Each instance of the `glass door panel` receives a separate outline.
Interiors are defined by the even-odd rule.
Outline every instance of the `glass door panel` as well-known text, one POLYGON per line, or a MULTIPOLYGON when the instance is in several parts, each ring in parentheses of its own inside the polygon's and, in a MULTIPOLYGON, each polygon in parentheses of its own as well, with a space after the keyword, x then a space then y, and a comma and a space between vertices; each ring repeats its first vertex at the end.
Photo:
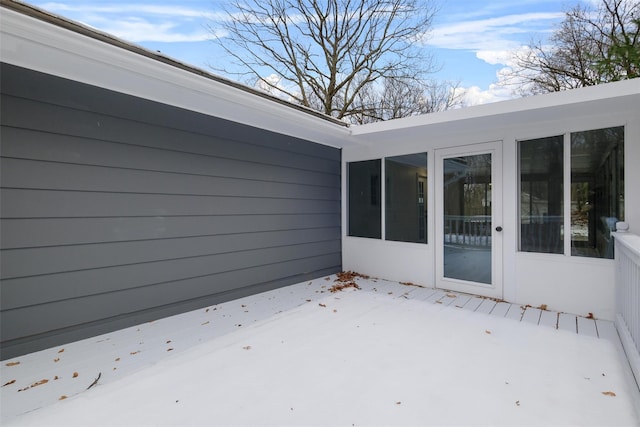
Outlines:
POLYGON ((449 158, 444 158, 444 277, 454 279, 488 284, 492 283, 491 233, 492 229, 491 166, 491 153, 449 158))

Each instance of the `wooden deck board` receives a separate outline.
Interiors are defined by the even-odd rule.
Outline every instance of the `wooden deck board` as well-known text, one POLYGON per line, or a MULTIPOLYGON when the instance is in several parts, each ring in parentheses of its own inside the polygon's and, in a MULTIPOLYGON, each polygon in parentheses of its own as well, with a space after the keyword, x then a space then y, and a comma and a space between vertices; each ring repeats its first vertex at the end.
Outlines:
POLYGON ((576 316, 564 313, 559 313, 558 320, 558 329, 569 331, 577 333, 576 316))
POLYGON ((494 316, 502 317, 506 317, 507 312, 511 309, 510 308, 511 304, 504 302, 497 302, 490 314, 494 316))
POLYGON ((557 329, 558 325, 558 313, 552 311, 542 310, 541 314, 540 319, 539 325, 544 326, 551 327, 555 329, 557 329))
POLYGON ((444 307, 445 306, 454 305, 455 301, 457 300, 459 295, 455 293, 451 292, 447 292, 444 297, 440 299, 444 307))
POLYGON ((457 308, 462 308, 470 301, 472 297, 471 295, 463 294, 464 295, 459 295, 452 305, 456 307, 457 308))
POLYGON ((598 337, 595 320, 586 318, 578 315, 577 320, 577 333, 581 335, 585 335, 589 336, 598 337))
POLYGON ((446 292, 438 289, 438 290, 427 298, 426 299, 425 301, 435 303, 444 297, 445 297, 446 292))
POLYGON ((617 331, 616 331, 614 323, 610 321, 600 320, 595 321, 599 338, 606 339, 613 342, 618 342, 619 338, 617 331))
POLYGON ((507 318, 513 319, 519 321, 521 321, 523 313, 523 311, 522 307, 516 304, 510 304, 509 310, 508 311, 505 316, 507 318))
POLYGON ((480 297, 476 297, 474 296, 470 298, 470 300, 464 305, 463 309, 471 311, 475 311, 482 302, 484 300, 480 297))
POLYGON ((522 321, 531 323, 535 324, 539 324, 542 310, 535 308, 531 307, 527 307, 522 317, 522 321))
POLYGON ((488 299, 484 299, 475 311, 481 313, 490 314, 494 307, 495 307, 496 303, 495 301, 488 299))

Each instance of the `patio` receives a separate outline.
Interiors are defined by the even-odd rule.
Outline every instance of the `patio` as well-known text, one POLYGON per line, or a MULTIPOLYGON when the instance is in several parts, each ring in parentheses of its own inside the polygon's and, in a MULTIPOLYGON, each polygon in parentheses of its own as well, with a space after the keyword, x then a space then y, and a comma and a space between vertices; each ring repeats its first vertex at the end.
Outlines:
POLYGON ((640 395, 611 322, 547 311, 544 307, 524 307, 480 297, 369 278, 346 275, 326 277, 128 328, 116 332, 2 361, 2 425, 479 425, 638 425, 640 395))

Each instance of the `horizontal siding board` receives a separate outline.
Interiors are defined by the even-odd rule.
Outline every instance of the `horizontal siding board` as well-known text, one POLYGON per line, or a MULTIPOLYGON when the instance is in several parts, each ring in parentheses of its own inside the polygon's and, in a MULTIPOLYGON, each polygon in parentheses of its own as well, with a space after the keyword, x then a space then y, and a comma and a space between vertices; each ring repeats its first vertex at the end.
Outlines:
POLYGON ((288 230, 334 228, 339 228, 341 224, 340 213, 312 214, 282 214, 264 215, 252 213, 247 215, 152 217, 81 218, 43 218, 21 219, 0 219, 0 246, 4 249, 27 248, 47 246, 118 242, 123 241, 189 237, 288 230))
MULTIPOLYGON (((140 263, 145 263, 182 258, 195 257, 225 253, 233 253, 256 249, 271 248, 284 248, 288 246, 316 242, 339 241, 341 228, 322 228, 307 230, 285 230, 281 231, 166 239, 68 246, 64 247, 57 246, 23 249, 3 250, 1 261, 3 279, 104 267, 140 263)), ((239 254, 238 257, 245 259, 249 255, 239 254)))
POLYGON ((1 293, 3 300, 3 309, 8 310, 50 302, 155 285, 161 283, 178 281, 196 277, 208 276, 225 272, 231 272, 259 266, 288 262, 293 260, 340 254, 339 242, 317 242, 286 247, 249 250, 242 253, 225 253, 177 259, 91 269, 87 270, 3 280, 3 288, 1 293))
POLYGON ((284 151, 340 161, 339 150, 323 145, 301 140, 297 138, 268 131, 168 105, 154 102, 133 96, 115 92, 101 88, 41 73, 0 62, 3 87, 1 92, 8 98, 12 97, 33 100, 39 103, 53 105, 56 110, 73 110, 93 112, 97 120, 93 124, 110 117, 122 118, 156 127, 192 132, 196 129, 203 134, 255 146, 266 146, 284 151))
MULTIPOLYGON (((60 150, 50 154, 58 161, 68 161, 75 155, 76 159, 84 163, 92 163, 97 161, 112 162, 121 162, 127 159, 119 159, 117 155, 120 150, 130 150, 134 153, 148 153, 157 157, 168 151, 171 154, 183 153, 183 155, 212 157, 286 167, 293 165, 299 168, 336 175, 340 174, 340 159, 328 159, 295 152, 270 148, 267 142, 262 145, 245 144, 236 140, 229 140, 216 136, 156 126, 115 117, 110 117, 84 111, 65 109, 54 109, 49 105, 21 98, 3 97, 3 108, 7 108, 7 113, 3 114, 3 123, 9 135, 18 134, 25 140, 25 145, 20 145, 7 147, 7 156, 25 158, 33 158, 41 155, 43 145, 65 142, 60 145, 60 150), (30 122, 27 113, 42 118, 35 123, 30 122), (103 161, 97 156, 101 154, 105 155, 103 161), (109 148, 106 144, 113 145, 114 152, 109 148)), ((307 142, 297 141, 303 144, 307 142)))
POLYGON ((85 338, 106 333, 131 326, 200 308, 212 305, 264 291, 329 275, 335 272, 341 266, 337 265, 301 274, 289 276, 266 282, 261 282, 253 285, 199 298, 172 303, 144 310, 138 310, 134 312, 58 329, 54 331, 19 338, 6 342, 0 349, 2 361, 12 356, 5 355, 21 355, 39 349, 52 347, 64 343, 76 341, 85 338))
POLYGON ((340 200, 340 189, 336 187, 323 187, 267 181, 172 173, 102 167, 4 158, 0 164, 4 187, 11 188, 41 189, 135 193, 162 194, 182 194, 187 188, 190 195, 237 196, 300 199, 312 198, 323 200, 340 200), (83 180, 78 180, 77 176, 84 176, 83 180))
MULTIPOLYGON (((244 179, 263 180, 267 178, 271 181, 335 187, 340 185, 340 174, 314 170, 317 165, 316 159, 310 158, 308 163, 296 164, 294 159, 282 160, 278 166, 261 162, 258 155, 253 162, 249 151, 238 152, 239 148, 235 147, 237 158, 228 158, 220 156, 218 151, 211 150, 211 154, 204 154, 153 148, 130 144, 116 144, 43 132, 35 132, 4 127, 2 153, 4 157, 112 167, 180 173, 185 173, 244 179), (33 140, 37 138, 41 140, 37 143, 33 140), (60 145, 60 150, 52 149, 60 145)), ((172 140, 174 147, 182 149, 191 134, 175 135, 172 140)), ((128 136, 130 141, 138 143, 149 137, 143 133, 139 136, 128 136)), ((203 144, 213 145, 213 140, 209 137, 203 144)), ((335 168, 339 167, 339 162, 330 162, 335 168)))
POLYGON ((11 339, 50 331, 113 316, 125 315, 137 311, 195 298, 200 298, 265 281, 270 281, 292 273, 302 273, 315 270, 320 265, 331 265, 338 266, 340 262, 340 254, 330 254, 317 257, 290 261, 217 274, 174 282, 161 283, 153 286, 151 292, 149 287, 140 287, 117 292, 92 295, 87 297, 70 299, 22 308, 18 310, 6 310, 1 313, 0 321, 3 339, 11 339), (47 318, 47 322, 36 322, 34 319, 47 318))
POLYGON ((1 357, 5 358, 122 327, 260 291, 339 271, 341 267, 341 150, 209 116, 2 64, 0 175, 0 274, 3 282, 0 291, 1 357))
POLYGON ((303 214, 335 212, 340 206, 340 201, 280 199, 270 198, 253 198, 209 196, 140 194, 84 192, 41 190, 4 189, 0 194, 3 202, 0 208, 1 216, 5 218, 87 217, 167 216, 180 215, 238 215, 255 213, 268 214, 303 214))

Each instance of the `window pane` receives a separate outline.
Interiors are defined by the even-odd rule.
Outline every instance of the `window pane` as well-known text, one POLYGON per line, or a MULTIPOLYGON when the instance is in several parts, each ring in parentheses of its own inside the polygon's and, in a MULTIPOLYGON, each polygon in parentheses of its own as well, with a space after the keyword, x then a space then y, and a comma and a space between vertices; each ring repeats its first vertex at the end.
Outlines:
POLYGON ((352 162, 348 164, 348 234, 351 236, 375 238, 381 238, 381 187, 380 183, 381 169, 381 160, 375 160, 356 162, 352 162))
POLYGON ((614 230, 615 222, 624 220, 624 174, 623 167, 624 127, 611 128, 581 132, 571 133, 571 237, 572 255, 613 259, 613 243, 610 232, 614 230))
POLYGON ((386 178, 386 240, 422 243, 427 243, 427 215, 426 211, 427 183, 427 153, 413 154, 386 158, 385 162, 386 178))
POLYGON ((563 228, 563 136, 550 137, 519 142, 520 196, 520 250, 525 252, 564 253, 563 228))

